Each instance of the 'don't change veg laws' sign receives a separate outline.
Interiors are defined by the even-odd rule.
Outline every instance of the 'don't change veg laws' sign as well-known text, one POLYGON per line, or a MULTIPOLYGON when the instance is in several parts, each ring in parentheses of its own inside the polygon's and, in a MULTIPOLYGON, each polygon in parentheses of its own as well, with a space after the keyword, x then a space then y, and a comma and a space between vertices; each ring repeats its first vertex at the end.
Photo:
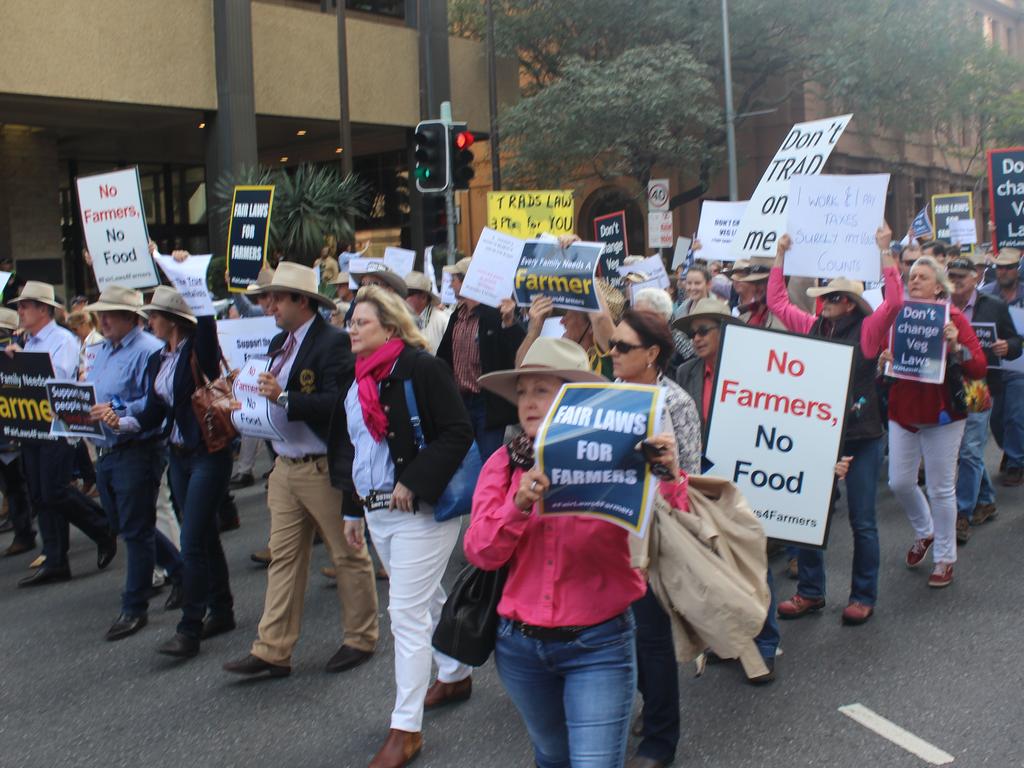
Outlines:
POLYGON ((994 227, 993 248, 995 252, 1004 247, 1024 248, 1024 147, 990 150, 988 154, 989 189, 991 216, 994 227))
POLYGON ((487 192, 487 226, 491 229, 524 239, 536 237, 543 233, 556 235, 573 233, 574 223, 574 199, 572 190, 533 190, 535 191, 487 192))
POLYGON ((604 244, 604 248, 599 265, 598 276, 608 279, 612 285, 619 286, 622 281, 618 271, 622 261, 629 253, 626 229, 626 215, 624 209, 616 212, 594 218, 594 240, 604 244))
POLYGON ((949 303, 906 299, 890 331, 890 348, 893 360, 886 367, 886 374, 895 378, 940 384, 944 381, 946 361, 946 344, 943 334, 944 327, 949 321, 949 303))

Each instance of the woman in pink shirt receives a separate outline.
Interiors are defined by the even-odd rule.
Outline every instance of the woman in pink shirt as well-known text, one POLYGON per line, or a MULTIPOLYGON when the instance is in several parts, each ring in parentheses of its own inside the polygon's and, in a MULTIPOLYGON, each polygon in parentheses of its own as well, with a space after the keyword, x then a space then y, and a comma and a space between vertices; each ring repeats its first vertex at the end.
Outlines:
MULTIPOLYGON (((468 561, 485 570, 509 569, 498 611, 500 617, 495 654, 498 675, 527 725, 538 768, 621 768, 624 762, 636 680, 635 623, 629 606, 645 594, 645 577, 631 566, 627 532, 613 524, 581 516, 540 517, 533 509, 549 486, 549 479, 534 466, 533 440, 563 381, 603 381, 590 370, 585 350, 567 339, 541 338, 532 346, 518 369, 481 376, 480 387, 516 403, 523 434, 492 455, 483 467, 475 493, 471 520, 464 543, 468 561)), ((662 494, 677 506, 685 501, 685 477, 680 475, 674 436, 670 432, 651 439, 663 448, 662 461, 678 480, 662 482, 662 494)))

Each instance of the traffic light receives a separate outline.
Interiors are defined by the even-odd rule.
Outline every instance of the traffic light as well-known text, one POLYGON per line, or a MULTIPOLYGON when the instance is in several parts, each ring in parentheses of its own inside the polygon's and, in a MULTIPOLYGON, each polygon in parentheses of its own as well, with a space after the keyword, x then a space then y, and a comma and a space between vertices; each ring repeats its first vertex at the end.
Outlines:
POLYGON ((474 177, 475 173, 472 164, 475 158, 470 148, 475 140, 474 132, 467 130, 467 123, 454 123, 450 130, 451 179, 454 189, 468 189, 470 180, 474 177))
POLYGON ((439 193, 447 190, 450 183, 450 150, 448 140, 448 127, 442 120, 429 120, 418 123, 415 132, 415 159, 416 163, 414 172, 417 189, 422 193, 439 193))

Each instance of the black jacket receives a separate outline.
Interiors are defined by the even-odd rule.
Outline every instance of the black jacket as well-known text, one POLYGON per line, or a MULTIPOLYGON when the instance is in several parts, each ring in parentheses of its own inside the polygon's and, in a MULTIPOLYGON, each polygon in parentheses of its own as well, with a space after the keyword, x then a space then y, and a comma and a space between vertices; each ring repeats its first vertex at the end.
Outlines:
POLYGON ((709 424, 705 421, 703 406, 705 361, 699 357, 695 357, 684 362, 677 370, 675 377, 676 382, 688 393, 695 403, 702 427, 702 446, 706 449, 709 424))
MULTIPOLYGON (((497 309, 481 304, 476 310, 479 317, 479 333, 477 341, 482 374, 515 368, 515 355, 527 334, 518 322, 507 328, 502 327, 500 313, 497 309)), ((489 392, 483 392, 486 411, 486 429, 501 428, 518 422, 517 408, 507 401, 489 392)), ((437 349, 436 356, 447 363, 450 369, 454 369, 453 350, 453 333, 456 322, 466 311, 466 304, 460 304, 453 313, 445 333, 437 349)))
POLYGON ((221 354, 217 335, 215 318, 211 316, 199 317, 194 335, 181 343, 181 349, 172 380, 172 405, 168 406, 155 392, 155 382, 162 364, 162 355, 159 351, 150 357, 147 368, 147 395, 145 407, 137 416, 142 432, 147 432, 164 424, 163 437, 168 437, 176 423, 183 439, 183 447, 188 451, 205 450, 199 425, 192 410, 191 399, 197 386, 190 362, 194 351, 199 369, 211 381, 219 376, 221 354))
MULTIPOLYGON (((329 421, 343 381, 350 381, 354 372, 354 357, 351 352, 351 343, 346 333, 328 323, 317 313, 298 350, 290 370, 286 388, 289 396, 287 416, 289 421, 304 421, 316 435, 327 443, 329 439, 329 421)), ((269 354, 273 355, 284 346, 288 334, 282 331, 270 341, 269 354)))
MULTIPOLYGON (((416 497, 432 504, 437 502, 472 445, 474 434, 469 415, 459 395, 450 369, 430 354, 407 347, 400 354, 392 372, 380 385, 380 401, 388 417, 387 441, 391 458, 395 468, 394 477, 413 492, 416 497), (426 446, 422 452, 416 448, 408 407, 405 400, 404 381, 411 378, 426 446)), ((344 516, 363 516, 362 506, 356 497, 352 473, 354 450, 349 434, 344 400, 354 380, 353 370, 342 385, 330 418, 329 461, 332 485, 344 492, 342 508, 344 516)))
MULTIPOLYGON (((995 323, 997 339, 1008 341, 1008 352, 1006 359, 1013 360, 1019 358, 1022 353, 1022 338, 1018 333, 1009 312, 1008 305, 1000 297, 978 291, 971 321, 973 323, 995 323)), ((1002 387, 1002 380, 1001 373, 998 368, 990 368, 987 379, 991 388, 998 393, 1002 387)), ((998 359, 990 349, 985 350, 989 365, 998 365, 998 359)))

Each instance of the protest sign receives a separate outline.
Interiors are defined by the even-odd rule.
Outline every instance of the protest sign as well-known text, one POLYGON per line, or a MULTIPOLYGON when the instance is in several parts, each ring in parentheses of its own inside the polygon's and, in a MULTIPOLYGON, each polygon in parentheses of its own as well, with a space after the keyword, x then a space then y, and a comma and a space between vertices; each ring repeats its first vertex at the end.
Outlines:
POLYGON ((670 285, 670 279, 665 269, 663 260, 660 256, 655 255, 638 262, 620 267, 620 273, 624 277, 628 274, 639 272, 644 274, 648 280, 656 280, 658 288, 668 289, 670 285))
POLYGON ((572 190, 541 190, 537 191, 487 192, 487 221, 490 229, 524 239, 536 237, 542 233, 558 234, 572 234, 574 225, 574 200, 572 190))
POLYGON ((889 174, 864 174, 860 175, 794 175, 790 181, 787 231, 792 241, 792 249, 786 254, 784 270, 786 275, 829 278, 840 277, 868 282, 880 279, 879 249, 875 241, 875 232, 883 221, 889 174))
POLYGON ((946 358, 946 344, 943 334, 944 325, 949 321, 949 303, 907 299, 904 303, 890 331, 890 349, 894 360, 886 366, 886 375, 917 381, 940 384, 944 381, 946 358))
POLYGON ((917 215, 914 219, 911 225, 911 231, 914 238, 930 238, 934 230, 931 222, 928 217, 928 209, 926 205, 917 215))
POLYGON ((795 175, 818 175, 853 115, 847 114, 798 124, 792 127, 765 171, 744 212, 731 249, 736 258, 748 258, 752 256, 773 256, 779 239, 785 230, 787 221, 787 207, 790 178, 795 175))
POLYGON ((637 298, 642 291, 646 289, 655 289, 662 290, 660 286, 659 280, 655 278, 646 280, 639 282, 632 282, 628 283, 628 295, 630 306, 635 306, 637 298))
POLYGON ((514 281, 515 300, 519 306, 528 306, 539 297, 546 296, 551 298, 553 308, 594 312, 601 311, 595 280, 595 273, 605 248, 604 244, 577 242, 564 250, 556 243, 530 241, 524 244, 514 281))
POLYGON ((825 547, 834 485, 834 469, 842 441, 854 352, 852 345, 781 332, 736 325, 724 325, 709 422, 706 458, 711 466, 705 473, 728 479, 738 486, 770 537, 812 547, 825 547))
POLYGON ((692 238, 678 237, 676 241, 670 270, 674 271, 680 267, 689 265, 692 261, 692 238))
POLYGON ((99 352, 102 346, 102 341, 85 347, 82 359, 81 369, 79 372, 80 378, 84 380, 88 375, 98 357, 99 352))
POLYGON ((543 324, 540 336, 546 338, 562 338, 565 332, 565 328, 562 323, 562 316, 548 317, 543 324))
POLYGON ((385 249, 383 259, 383 263, 392 271, 404 279, 409 272, 413 271, 416 255, 415 251, 397 247, 390 246, 385 249))
POLYGON ((50 433, 52 418, 46 385, 54 374, 49 354, 44 352, 18 352, 12 357, 0 353, 0 437, 31 442, 47 441, 57 438, 50 433))
POLYGON ((605 244, 598 271, 598 276, 608 279, 612 285, 618 286, 622 283, 619 274, 619 268, 623 259, 629 254, 625 211, 623 210, 601 216, 594 219, 594 240, 605 244))
POLYGON ((112 284, 133 288, 155 287, 160 281, 148 247, 149 237, 141 195, 141 189, 137 166, 112 172, 89 176, 83 176, 76 179, 84 234, 97 284, 101 290, 112 284))
POLYGON ((52 418, 50 435, 54 437, 104 437, 100 423, 92 421, 90 414, 92 408, 96 403, 96 396, 94 384, 90 382, 83 382, 49 379, 45 385, 52 418))
POLYGON ((648 248, 667 248, 673 246, 673 222, 671 212, 650 212, 648 215, 648 248))
POLYGON ((457 302, 457 298, 454 292, 451 273, 442 271, 442 275, 440 293, 442 303, 447 306, 454 306, 457 302))
POLYGON ((423 272, 429 280, 434 290, 438 290, 438 285, 433 260, 433 246, 428 246, 424 248, 423 267, 423 272))
POLYGON ((991 220, 994 227, 993 242, 993 250, 998 254, 999 249, 1005 247, 1024 248, 1024 147, 988 150, 989 194, 990 200, 991 220))
MULTIPOLYGON (((996 323, 980 322, 971 324, 979 343, 984 351, 989 352, 997 341, 996 323)), ((998 367, 998 357, 997 359, 997 365, 998 367)))
POLYGON ((232 370, 239 370, 249 358, 266 354, 272 339, 281 332, 272 316, 263 316, 237 319, 217 320, 217 330, 220 347, 232 370))
POLYGON ((242 292, 251 284, 256 283, 258 275, 265 263, 274 191, 274 186, 251 186, 241 185, 234 188, 228 234, 228 287, 231 292, 242 292))
MULTIPOLYGON (((1009 312, 1016 330, 1019 335, 1024 335, 1024 308, 1017 306, 1009 306, 1009 312)), ((999 367, 1004 370, 1016 371, 1020 373, 1024 373, 1024 354, 1013 360, 1003 358, 999 360, 999 367)))
POLYGON ((525 243, 518 238, 489 228, 484 228, 479 239, 461 289, 461 295, 495 308, 499 307, 501 301, 512 296, 517 270, 525 243))
POLYGON ((263 355, 250 357, 241 368, 232 386, 232 398, 240 403, 241 408, 232 412, 231 417, 232 423, 241 435, 268 440, 282 440, 281 434, 272 422, 271 409, 275 407, 268 398, 259 394, 258 383, 259 375, 268 371, 272 361, 270 357, 263 355))
POLYGON ((13 273, 0 270, 0 295, 2 295, 12 274, 13 273))
POLYGON ((669 211, 670 196, 670 187, 668 179, 661 178, 649 180, 647 189, 648 207, 649 212, 665 212, 669 211))
POLYGON ((185 301, 196 316, 213 316, 215 313, 212 301, 212 296, 208 290, 206 277, 212 255, 191 256, 181 263, 168 256, 156 254, 154 258, 168 279, 185 301))
POLYGON ((977 243, 977 231, 974 219, 959 219, 953 218, 948 221, 950 232, 950 238, 953 244, 960 245, 973 245, 977 243))
MULTIPOLYGON (((974 219, 973 201, 972 192, 963 192, 937 195, 932 195, 932 218, 935 228, 935 239, 951 244, 953 243, 950 220, 969 219, 974 219)), ((964 252, 973 253, 973 245, 964 252)))
POLYGON ((701 211, 696 238, 700 241, 701 248, 697 253, 697 258, 709 261, 732 261, 737 258, 733 250, 732 245, 749 201, 720 201, 704 200, 701 205, 701 211))
POLYGON ((627 384, 567 383, 559 391, 538 433, 536 455, 537 467, 552 481, 539 506, 541 515, 572 514, 598 518, 620 526, 641 538, 645 533, 656 492, 656 481, 638 444, 659 432, 662 415, 662 391, 660 387, 627 384))

